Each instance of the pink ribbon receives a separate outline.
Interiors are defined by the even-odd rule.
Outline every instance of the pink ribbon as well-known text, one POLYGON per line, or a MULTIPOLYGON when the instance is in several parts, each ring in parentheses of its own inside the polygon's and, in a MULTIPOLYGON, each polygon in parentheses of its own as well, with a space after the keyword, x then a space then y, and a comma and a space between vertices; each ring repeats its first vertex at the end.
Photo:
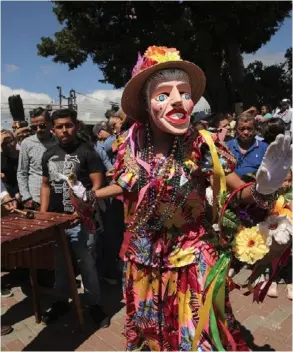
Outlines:
MULTIPOLYGON (((130 142, 131 149, 139 165, 141 165, 147 172, 150 176, 150 165, 146 162, 140 158, 136 150, 135 143, 135 137, 136 139, 138 133, 141 126, 140 124, 136 123, 130 128, 129 133, 127 138, 129 138, 130 142)), ((138 201, 136 206, 136 210, 137 210, 143 199, 145 194, 150 186, 151 186, 151 183, 149 183, 143 187, 139 192, 138 201)))

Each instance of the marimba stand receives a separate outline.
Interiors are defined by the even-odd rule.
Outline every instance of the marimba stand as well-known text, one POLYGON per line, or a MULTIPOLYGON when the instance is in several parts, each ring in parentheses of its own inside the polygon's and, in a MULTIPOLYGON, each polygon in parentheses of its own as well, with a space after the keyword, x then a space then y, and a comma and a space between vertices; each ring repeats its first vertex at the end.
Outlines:
POLYGON ((35 219, 26 219, 25 216, 13 213, 8 213, 4 211, 1 221, 1 244, 2 250, 1 252, 2 266, 9 269, 22 268, 29 268, 33 299, 34 311, 36 323, 41 323, 41 294, 46 294, 63 297, 68 297, 68 293, 58 292, 54 289, 41 287, 38 285, 36 271, 38 269, 50 269, 54 268, 54 250, 56 241, 58 241, 64 255, 70 286, 70 296, 73 301, 80 328, 83 329, 84 325, 84 321, 74 273, 68 241, 64 230, 68 228, 71 221, 76 219, 76 215, 71 215, 55 213, 45 213, 35 212, 35 219))

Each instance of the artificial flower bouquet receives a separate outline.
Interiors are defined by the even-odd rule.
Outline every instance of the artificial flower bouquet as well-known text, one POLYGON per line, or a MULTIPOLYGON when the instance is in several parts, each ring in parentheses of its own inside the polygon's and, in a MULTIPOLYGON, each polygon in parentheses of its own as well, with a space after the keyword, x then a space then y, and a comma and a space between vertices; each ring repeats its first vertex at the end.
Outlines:
MULTIPOLYGON (((251 288, 254 281, 264 272, 268 265, 272 265, 272 276, 269 281, 270 283, 279 270, 286 264, 284 257, 287 258, 290 251, 289 244, 292 239, 292 212, 287 205, 292 199, 292 191, 291 188, 280 192, 281 194, 271 210, 255 209, 251 212, 248 206, 244 209, 235 202, 236 191, 230 194, 227 192, 222 193, 219 200, 220 212, 219 221, 217 225, 206 224, 206 229, 208 226, 208 232, 205 239, 215 245, 220 255, 218 263, 222 262, 233 255, 241 262, 254 266, 252 273, 248 281, 248 287, 251 288), (275 246, 282 246, 286 249, 282 256, 274 257, 272 254, 275 246), (261 214, 262 221, 256 221, 253 213, 261 214), (265 260, 269 257, 271 259, 265 260)), ((262 290, 263 283, 259 283, 259 287, 255 287, 255 301, 263 300, 269 286, 266 289, 262 290)))

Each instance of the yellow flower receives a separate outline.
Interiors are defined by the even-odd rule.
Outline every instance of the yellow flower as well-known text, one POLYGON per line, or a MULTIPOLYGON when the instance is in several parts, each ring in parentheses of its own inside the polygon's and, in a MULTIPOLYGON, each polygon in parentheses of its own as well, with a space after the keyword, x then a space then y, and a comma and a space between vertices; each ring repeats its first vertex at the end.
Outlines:
POLYGON ((281 216, 285 216, 284 215, 288 216, 291 220, 292 222, 292 212, 290 209, 286 208, 286 205, 284 196, 281 195, 276 202, 273 210, 272 213, 276 213, 281 216))
POLYGON ((179 267, 188 265, 194 262, 195 258, 195 250, 192 248, 188 248, 184 249, 177 249, 170 253, 169 258, 169 262, 175 267, 179 267))
POLYGON ((169 48, 161 46, 160 47, 156 46, 150 46, 146 51, 144 56, 155 61, 159 63, 162 63, 170 61, 182 61, 181 57, 180 56, 180 52, 174 48, 169 48))
POLYGON ((246 228, 237 233, 235 237, 235 244, 233 248, 234 253, 236 258, 243 262, 245 262, 249 264, 253 264, 257 261, 261 259, 269 252, 269 248, 266 243, 266 238, 258 231, 258 227, 255 226, 251 228, 246 228))

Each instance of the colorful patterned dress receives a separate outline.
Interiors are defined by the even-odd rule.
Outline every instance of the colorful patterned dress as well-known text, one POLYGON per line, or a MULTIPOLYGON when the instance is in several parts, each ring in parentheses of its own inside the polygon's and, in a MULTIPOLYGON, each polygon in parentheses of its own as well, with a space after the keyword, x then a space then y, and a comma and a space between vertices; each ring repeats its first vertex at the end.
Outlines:
MULTIPOLYGON (((124 254, 125 266, 123 288, 127 312, 125 327, 126 350, 154 350, 190 351, 199 319, 199 310, 202 305, 202 294, 205 280, 210 269, 216 262, 218 255, 212 245, 201 239, 205 232, 203 221, 205 214, 205 186, 206 178, 212 174, 212 160, 207 146, 204 139, 196 131, 192 130, 184 137, 183 143, 185 156, 181 179, 183 185, 187 182, 192 183, 192 189, 182 206, 172 210, 173 216, 165 222, 161 231, 148 231, 144 234, 130 233, 125 233, 124 254)), ((124 189, 125 213, 126 223, 132 219, 138 199, 139 179, 139 166, 136 158, 138 147, 141 143, 143 132, 143 126, 137 124, 132 127, 131 135, 119 149, 116 165, 115 181, 124 189)), ((238 350, 248 350, 241 336, 238 323, 234 318, 228 298, 228 290, 226 285, 225 313, 228 324, 227 329, 233 337, 238 350)), ((220 143, 213 137, 225 174, 232 172, 234 168, 235 160, 224 144, 220 143)), ((208 324, 201 334, 197 349, 205 351, 216 350, 209 336, 209 329, 208 324)), ((158 221, 169 203, 173 188, 169 187, 168 191, 165 195, 151 220, 158 221)), ((162 164, 162 159, 156 159, 155 165, 158 182, 156 190, 160 189, 160 168, 162 164)), ((223 336, 222 344, 226 349, 232 348, 223 336)), ((173 174, 171 169, 168 182, 172 180, 173 174)))

